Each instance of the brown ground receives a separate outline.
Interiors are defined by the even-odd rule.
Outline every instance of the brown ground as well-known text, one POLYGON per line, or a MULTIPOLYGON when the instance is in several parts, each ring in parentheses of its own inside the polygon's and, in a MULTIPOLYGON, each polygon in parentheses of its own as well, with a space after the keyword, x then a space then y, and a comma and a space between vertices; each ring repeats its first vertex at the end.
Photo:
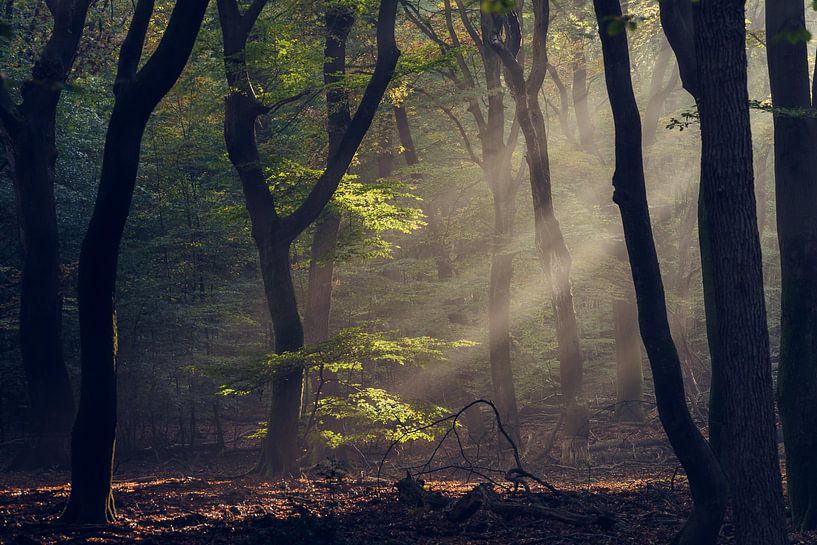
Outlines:
MULTIPOLYGON (((676 465, 663 446, 651 446, 638 449, 619 448, 594 452, 594 465, 579 471, 551 465, 533 469, 567 494, 561 500, 537 486, 529 497, 520 491, 514 498, 584 514, 610 513, 614 524, 571 525, 546 518, 523 516, 504 518, 483 510, 463 523, 450 523, 443 512, 407 508, 399 502, 392 484, 399 474, 393 471, 389 479, 377 480, 371 477, 347 477, 338 481, 315 475, 309 478, 267 482, 251 477, 227 478, 252 465, 253 452, 233 453, 208 462, 173 460, 159 465, 127 464, 118 471, 115 488, 120 518, 116 525, 96 528, 63 527, 55 521, 67 498, 66 472, 0 474, 0 544, 107 544, 134 543, 162 545, 178 544, 357 545, 462 545, 479 544, 512 545, 634 545, 667 544, 689 511, 689 498, 684 477, 676 473, 676 465)), ((442 474, 428 475, 428 487, 454 497, 469 491, 477 480, 442 480, 442 474)), ((792 535, 792 544, 817 544, 817 533, 792 535)), ((644 439, 647 432, 618 431, 614 436, 633 442, 644 439)), ((723 544, 733 544, 733 529, 727 521, 721 536, 723 544)), ((593 438, 598 446, 610 438, 593 438)))

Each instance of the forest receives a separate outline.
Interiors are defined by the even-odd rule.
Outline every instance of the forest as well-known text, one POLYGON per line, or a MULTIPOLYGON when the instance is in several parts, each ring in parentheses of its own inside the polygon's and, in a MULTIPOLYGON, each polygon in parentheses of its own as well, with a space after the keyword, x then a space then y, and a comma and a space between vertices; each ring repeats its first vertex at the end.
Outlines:
POLYGON ((0 544, 547 545, 817 545, 817 61, 817 1, 785 0, 1 0, 0 10, 0 544))

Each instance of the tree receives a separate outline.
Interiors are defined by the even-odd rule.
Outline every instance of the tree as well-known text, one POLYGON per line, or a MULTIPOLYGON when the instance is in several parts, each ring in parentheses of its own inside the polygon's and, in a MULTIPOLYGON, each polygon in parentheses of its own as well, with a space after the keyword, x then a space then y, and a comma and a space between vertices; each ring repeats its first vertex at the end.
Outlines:
POLYGON ((647 197, 642 153, 641 122, 630 75, 629 49, 625 32, 627 21, 623 18, 618 0, 594 0, 603 53, 605 78, 615 127, 615 170, 613 175, 614 199, 620 210, 629 260, 636 293, 639 326, 652 371, 659 416, 673 449, 688 477, 693 501, 693 510, 682 529, 673 540, 673 545, 711 545, 716 544, 726 506, 726 481, 716 458, 691 416, 686 402, 681 365, 667 318, 666 298, 654 241, 647 197))
MULTIPOLYGON (((322 212, 334 193, 369 128, 394 71, 399 55, 394 36, 397 0, 382 0, 378 16, 376 65, 359 105, 334 154, 330 157, 326 168, 304 201, 289 215, 281 217, 276 209, 274 198, 268 187, 255 137, 255 119, 271 110, 257 99, 247 71, 246 52, 247 38, 267 0, 256 0, 244 14, 240 13, 236 0, 219 0, 218 4, 224 45, 225 72, 230 91, 225 100, 225 140, 228 154, 240 178, 252 227, 252 234, 258 250, 265 292, 275 337, 275 351, 280 354, 297 351, 304 346, 303 326, 298 310, 290 263, 290 249, 293 242, 322 212)), ((272 381, 272 400, 266 435, 257 471, 266 475, 279 475, 293 469, 298 457, 298 426, 300 414, 304 371, 302 366, 295 363, 281 368, 272 381)))
MULTIPOLYGON (((408 3, 404 4, 405 13, 415 26, 437 45, 443 55, 453 57, 458 69, 442 72, 466 98, 467 109, 474 121, 480 138, 480 157, 476 155, 466 133, 460 130, 471 159, 481 167, 484 179, 491 191, 494 211, 493 239, 490 246, 491 261, 488 292, 488 343, 493 399, 499 410, 504 424, 514 438, 519 439, 519 419, 511 357, 510 312, 510 298, 514 253, 512 249, 516 211, 515 202, 519 186, 517 177, 513 175, 511 159, 518 140, 519 126, 515 119, 506 137, 504 95, 501 84, 502 63, 489 43, 492 22, 489 14, 480 11, 479 23, 475 25, 463 0, 456 0, 456 12, 450 0, 444 0, 443 13, 448 41, 440 37, 430 21, 422 19, 418 10, 408 3), (482 65, 482 72, 478 73, 472 69, 463 52, 464 47, 454 23, 456 15, 478 52, 482 65), (486 97, 484 101, 478 100, 477 94, 480 75, 484 80, 486 97)), ((524 174, 521 166, 517 175, 524 174)), ((457 119, 456 126, 462 127, 457 119)), ((448 115, 454 121, 456 116, 448 115)))
POLYGON ((706 222, 700 238, 711 260, 711 305, 717 319, 714 325, 713 360, 718 362, 722 417, 719 457, 729 482, 738 542, 746 544, 773 545, 786 543, 785 519, 776 438, 776 428, 762 267, 754 190, 752 145, 749 113, 744 2, 740 0, 694 3, 694 45, 698 79, 698 99, 701 127, 701 201, 706 222))
POLYGON ((90 0, 58 0, 47 3, 53 20, 53 28, 31 71, 31 77, 20 86, 20 104, 14 104, 5 77, 0 78, 0 133, 15 186, 23 266, 20 292, 19 339, 28 392, 31 433, 30 443, 13 465, 18 467, 37 468, 68 464, 68 438, 74 413, 74 396, 63 356, 62 339, 62 302, 58 228, 54 188, 57 153, 55 130, 58 104, 73 64, 84 29, 90 0))
POLYGON ((82 375, 79 407, 72 434, 71 494, 62 518, 66 522, 87 523, 107 523, 117 518, 111 487, 117 418, 116 387, 116 370, 118 343, 115 302, 118 257, 122 235, 129 213, 139 164, 142 139, 144 131, 154 109, 174 85, 188 61, 208 4, 208 0, 177 0, 164 33, 154 52, 140 68, 146 37, 154 11, 154 0, 138 0, 129 29, 120 50, 116 80, 114 87, 115 102, 107 130, 99 186, 93 213, 81 248, 78 287, 82 375))
MULTIPOLYGON (((355 21, 355 12, 344 4, 327 6, 325 16, 326 33, 324 53, 325 57, 323 74, 326 92, 328 145, 327 162, 335 154, 351 121, 350 106, 346 79, 346 41, 355 21)), ((309 279, 305 317, 305 338, 308 345, 328 340, 332 293, 332 279, 334 272, 334 263, 340 225, 340 216, 330 207, 325 209, 316 222, 311 251, 309 270, 309 279)))
POLYGON ((809 85, 808 50, 806 40, 799 37, 805 30, 804 3, 791 0, 766 2, 767 55, 774 119, 774 156, 778 242, 780 250, 782 294, 781 311, 780 363, 778 373, 778 402, 785 446, 788 494, 794 525, 803 530, 817 530, 817 469, 813 466, 817 448, 817 220, 813 217, 817 201, 817 120, 801 113, 817 105, 817 94, 809 85))
POLYGON ((562 450, 562 462, 571 465, 578 465, 587 459, 588 411, 578 407, 582 392, 582 361, 571 281, 571 258, 558 221, 554 212, 545 120, 539 104, 538 97, 547 72, 547 58, 546 43, 549 20, 548 2, 537 0, 532 4, 535 15, 533 41, 532 67, 526 80, 523 67, 516 59, 522 44, 521 25, 516 11, 501 17, 494 13, 490 46, 495 50, 505 66, 506 81, 516 104, 516 117, 525 138, 535 221, 535 241, 544 269, 553 307, 559 356, 561 385, 566 415, 566 440, 562 450), (507 28, 506 42, 501 41, 500 32, 503 27, 507 28))

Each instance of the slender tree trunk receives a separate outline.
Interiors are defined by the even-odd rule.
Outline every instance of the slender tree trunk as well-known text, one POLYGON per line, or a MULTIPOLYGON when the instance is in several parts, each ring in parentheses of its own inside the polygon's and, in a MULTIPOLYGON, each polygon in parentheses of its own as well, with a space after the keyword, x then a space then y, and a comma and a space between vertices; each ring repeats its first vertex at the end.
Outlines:
MULTIPOLYGON (((316 223, 311 250, 305 324, 308 344, 314 344, 328 339, 332 297, 335 253, 340 227, 340 218, 337 211, 327 208, 316 223)), ((331 159, 336 152, 351 121, 348 92, 345 87, 346 67, 346 41, 355 21, 354 13, 350 9, 342 7, 332 7, 327 9, 325 20, 326 27, 324 81, 326 85, 328 147, 327 160, 331 159)))
POLYGON ((80 404, 72 435, 72 478, 71 494, 62 519, 69 522, 103 523, 112 521, 116 516, 111 486, 117 417, 116 410, 116 366, 118 346, 115 306, 115 292, 119 246, 129 212, 139 164, 141 142, 145 127, 154 109, 176 82, 188 60, 207 6, 207 0, 178 0, 160 43, 148 61, 138 70, 145 38, 153 11, 153 0, 140 0, 134 11, 134 16, 120 52, 119 65, 114 91, 116 98, 107 131, 98 193, 92 217, 81 248, 78 287, 82 374, 80 404))
POLYGON ((655 143, 657 131, 659 127, 659 120, 666 101, 671 92, 675 89, 678 83, 678 73, 673 70, 668 81, 665 84, 666 73, 671 64, 672 58, 672 51, 666 41, 662 41, 653 71, 649 94, 649 99, 645 113, 643 125, 643 140, 645 149, 650 147, 655 143))
POLYGON ((622 33, 610 32, 609 25, 622 15, 619 0, 594 0, 603 53, 605 77, 615 128, 615 171, 613 177, 614 201, 619 206, 636 294, 640 330, 651 366, 659 415, 669 440, 687 475, 693 500, 693 509, 683 528, 673 539, 673 545, 715 545, 726 508, 726 483, 717 460, 692 419, 685 399, 683 377, 677 351, 671 335, 667 316, 666 299, 652 231, 643 166, 640 117, 632 85, 627 37, 622 33))
POLYGON ((642 389, 643 381, 641 348, 638 334, 636 302, 632 294, 628 293, 625 297, 617 299, 613 303, 614 311, 616 358, 616 377, 617 391, 615 413, 616 420, 623 422, 643 422, 642 389))
MULTIPOLYGON (((802 530, 817 530, 817 220, 814 215, 817 208, 817 119, 804 116, 792 116, 784 114, 774 115, 774 156, 778 238, 780 249, 782 289, 781 308, 780 366, 778 373, 778 401, 785 446, 788 494, 794 526, 802 530)), ((805 27, 804 3, 791 0, 766 1, 767 52, 773 107, 778 108, 811 108, 815 99, 809 85, 808 51, 806 41, 791 42, 774 36, 802 31, 805 27)))
POLYGON ((566 436, 562 451, 562 462, 569 465, 581 465, 587 461, 588 413, 581 403, 583 366, 571 282, 571 258, 554 211, 545 120, 539 105, 538 97, 547 69, 546 42, 549 12, 547 2, 543 0, 534 0, 535 19, 533 62, 530 74, 526 81, 522 65, 516 58, 521 46, 521 24, 516 14, 509 14, 506 18, 508 29, 507 45, 503 44, 499 36, 499 30, 502 26, 500 19, 494 24, 491 45, 498 53, 505 67, 506 80, 516 105, 516 116, 527 145, 527 154, 534 211, 536 244, 542 261, 551 296, 559 355, 561 384, 566 414, 566 436))
POLYGON ((744 2, 740 0, 694 3, 695 45, 698 76, 702 147, 701 170, 701 196, 707 227, 703 235, 708 239, 712 261, 713 306, 717 316, 714 355, 721 367, 722 419, 720 457, 730 485, 738 542, 743 544, 774 545, 787 543, 777 446, 768 334, 763 286, 762 259, 758 234, 753 173, 751 132, 749 122, 744 2))

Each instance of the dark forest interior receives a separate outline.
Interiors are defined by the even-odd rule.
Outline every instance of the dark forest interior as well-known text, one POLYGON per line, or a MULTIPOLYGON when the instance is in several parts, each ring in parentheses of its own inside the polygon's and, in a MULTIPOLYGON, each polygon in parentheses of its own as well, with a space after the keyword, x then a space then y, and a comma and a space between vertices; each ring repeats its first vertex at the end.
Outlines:
POLYGON ((817 26, 817 3, 792 0, 6 0, 0 6, 0 534, 0 544, 546 545, 817 545, 817 70, 812 35, 817 26))

